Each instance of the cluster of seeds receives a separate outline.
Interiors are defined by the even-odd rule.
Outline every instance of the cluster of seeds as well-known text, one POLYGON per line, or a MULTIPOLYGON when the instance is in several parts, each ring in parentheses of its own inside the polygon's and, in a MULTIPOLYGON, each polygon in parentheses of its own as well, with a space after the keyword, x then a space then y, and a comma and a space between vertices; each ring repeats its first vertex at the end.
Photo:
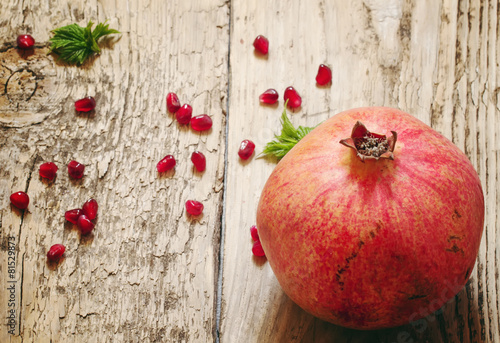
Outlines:
MULTIPOLYGON (((300 95, 293 86, 290 86, 285 89, 283 98, 288 108, 294 110, 300 108, 302 104, 302 99, 300 95)), ((331 85, 332 77, 332 71, 326 64, 320 64, 315 80, 318 86, 327 86, 331 85)), ((277 103, 279 98, 278 92, 274 88, 270 88, 259 95, 259 102, 263 105, 272 105, 277 103)), ((269 51, 269 40, 262 35, 258 35, 255 39, 253 43, 256 52, 261 55, 268 55, 269 51)), ((250 230, 254 241, 252 249, 253 254, 257 256, 265 256, 265 255, 259 240, 256 226, 252 226, 250 230)), ((255 146, 251 141, 245 140, 241 142, 239 153, 240 158, 245 159, 249 158, 252 153, 255 146)))
MULTIPOLYGON (((77 225, 82 235, 86 235, 92 232, 95 226, 93 221, 97 215, 98 205, 96 200, 91 199, 84 203, 81 209, 68 210, 65 214, 65 218, 70 222, 77 225)), ((57 174, 58 168, 56 164, 52 162, 44 162, 39 167, 39 176, 48 180, 54 180, 57 174)), ((11 194, 10 199, 12 205, 22 210, 28 207, 30 200, 28 194, 22 191, 11 194)), ((88 112, 94 110, 96 106, 96 102, 93 97, 89 96, 78 100, 74 103, 76 111, 83 112, 88 112)), ((80 179, 84 176, 85 165, 73 160, 67 164, 69 176, 74 179, 80 179)), ((49 262, 57 262, 61 260, 65 251, 65 246, 61 244, 54 244, 49 250, 47 254, 47 258, 49 262)), ((26 34, 22 34, 17 37, 17 45, 20 50, 28 50, 33 49, 35 42, 34 38, 30 35, 26 34)))
MULTIPOLYGON (((206 114, 199 115, 194 117, 192 116, 193 110, 192 106, 188 104, 181 105, 179 98, 175 93, 171 92, 167 94, 166 101, 167 111, 174 115, 177 121, 181 125, 188 125, 195 131, 207 131, 211 129, 213 123, 211 118, 206 114)), ((157 169, 158 173, 164 173, 174 169, 176 162, 174 155, 167 155, 157 163, 157 169)), ((202 152, 194 151, 191 156, 191 161, 198 172, 203 172, 206 168, 206 157, 202 152)), ((198 216, 202 214, 204 206, 201 202, 194 200, 188 200, 185 204, 186 212, 193 216, 198 216)))
MULTIPOLYGON (((65 212, 65 219, 70 222, 76 224, 82 235, 87 235, 91 233, 95 226, 93 220, 97 217, 98 205, 97 201, 94 199, 90 199, 84 203, 81 209, 80 208, 71 210, 65 212)), ((57 174, 58 168, 56 164, 52 162, 44 162, 39 167, 39 173, 40 177, 50 180, 54 180, 57 174)), ((28 207, 30 200, 28 194, 22 191, 11 194, 10 199, 12 205, 22 210, 26 209, 28 207)), ((85 166, 77 161, 73 160, 68 163, 68 173, 71 178, 78 179, 83 177, 85 166)), ((61 244, 55 244, 48 250, 47 257, 49 262, 58 262, 62 257, 65 251, 65 246, 61 244)))
MULTIPOLYGON (((285 89, 284 94, 284 100, 288 107, 293 110, 299 108, 302 103, 302 98, 294 87, 290 86, 285 89)), ((332 72, 330 68, 324 64, 320 64, 316 77, 316 81, 319 86, 326 86, 331 84, 332 76, 332 72)), ((260 94, 259 99, 260 103, 270 105, 277 103, 279 96, 278 92, 274 89, 271 88, 260 94)), ((261 35, 258 35, 253 42, 253 46, 258 53, 262 55, 267 55, 269 50, 269 42, 267 38, 261 35)))

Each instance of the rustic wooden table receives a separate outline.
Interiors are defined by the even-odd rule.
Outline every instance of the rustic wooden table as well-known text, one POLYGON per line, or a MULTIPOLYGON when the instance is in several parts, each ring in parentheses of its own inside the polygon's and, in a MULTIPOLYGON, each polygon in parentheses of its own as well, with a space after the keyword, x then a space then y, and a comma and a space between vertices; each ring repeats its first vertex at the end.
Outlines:
POLYGON ((500 342, 500 237, 498 233, 500 194, 500 91, 500 7, 497 0, 431 1, 403 0, 306 1, 142 0, 116 1, 24 0, 2 0, 0 7, 0 278, 1 342, 500 342), (292 303, 282 292, 267 262, 252 257, 249 227, 255 223, 256 206, 265 181, 276 164, 256 156, 244 163, 236 156, 241 139, 253 139, 258 154, 278 130, 283 100, 276 106, 260 106, 257 96, 270 87, 281 93, 292 84, 303 97, 303 107, 291 115, 294 124, 313 126, 342 110, 355 107, 381 105, 401 108, 427 123, 453 141, 469 157, 481 177, 486 199, 485 230, 476 265, 468 285, 439 311, 420 322, 393 329, 363 332, 346 329, 317 320, 292 303), (64 65, 47 53, 51 29, 75 22, 83 26, 89 21, 105 21, 123 33, 105 42, 101 55, 80 67, 64 65), (182 102, 192 104, 195 115, 206 113, 213 119, 213 129, 201 134, 179 125, 165 107, 166 93, 176 91, 182 102), (84 238, 64 220, 64 211, 78 207, 87 199, 96 198, 100 207, 95 232, 84 238), (46 251, 53 243, 63 243, 67 248, 64 261, 56 267, 46 264, 46 251), (88 95, 95 96, 98 106, 90 115, 75 114, 74 101, 88 95), (320 63, 328 64, 334 72, 331 87, 316 87, 315 76, 320 63), (176 171, 160 177, 155 170, 156 162, 169 153, 177 158, 176 171), (27 191, 32 201, 24 212, 11 207, 8 195, 19 190, 27 191), (37 176, 40 163, 53 160, 59 167, 58 177, 50 183, 37 176), (184 204, 187 199, 198 199, 206 205, 202 218, 194 219, 185 215, 184 204), (31 33, 37 41, 33 53, 21 53, 14 42, 20 33, 31 33), (74 159, 86 164, 85 177, 77 182, 67 177, 66 164, 74 159), (255 54, 251 42, 260 33, 270 38, 270 54, 264 58, 255 54), (197 149, 207 156, 207 170, 203 173, 194 172, 189 156, 197 149))

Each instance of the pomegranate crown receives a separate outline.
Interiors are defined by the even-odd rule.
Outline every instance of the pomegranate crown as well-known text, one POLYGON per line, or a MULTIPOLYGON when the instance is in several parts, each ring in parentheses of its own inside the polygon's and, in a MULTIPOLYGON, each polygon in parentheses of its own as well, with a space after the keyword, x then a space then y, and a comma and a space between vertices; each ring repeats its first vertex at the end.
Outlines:
POLYGON ((388 136, 370 132, 360 121, 357 121, 352 130, 351 137, 340 140, 340 143, 355 150, 357 155, 363 163, 366 159, 372 159, 376 160, 381 159, 389 159, 393 161, 394 157, 393 153, 397 139, 397 133, 394 131, 389 131, 392 133, 389 137, 388 136))

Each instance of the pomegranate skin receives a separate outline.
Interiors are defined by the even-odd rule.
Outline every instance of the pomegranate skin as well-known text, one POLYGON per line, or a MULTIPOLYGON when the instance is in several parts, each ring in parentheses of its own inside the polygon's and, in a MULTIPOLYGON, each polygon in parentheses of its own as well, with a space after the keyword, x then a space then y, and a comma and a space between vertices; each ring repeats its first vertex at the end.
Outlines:
POLYGON ((264 252, 284 292, 297 304, 312 315, 341 326, 365 330, 399 326, 429 315, 440 308, 463 288, 474 266, 482 235, 484 220, 484 198, 478 175, 467 158, 452 142, 411 115, 392 108, 373 107, 349 110, 338 114, 326 121, 301 140, 278 164, 263 189, 257 212, 257 225, 264 252), (393 160, 384 159, 361 161, 354 150, 339 144, 340 139, 348 138, 356 121, 360 121, 372 132, 385 134, 391 130, 398 134, 393 160))

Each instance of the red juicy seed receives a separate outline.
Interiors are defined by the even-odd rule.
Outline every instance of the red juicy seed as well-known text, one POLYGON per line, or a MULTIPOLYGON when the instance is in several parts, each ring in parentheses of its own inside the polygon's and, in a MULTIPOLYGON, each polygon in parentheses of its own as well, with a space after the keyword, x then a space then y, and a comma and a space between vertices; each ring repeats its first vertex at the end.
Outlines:
POLYGON ((212 126, 212 121, 211 119, 208 115, 204 114, 191 118, 190 122, 192 129, 198 131, 202 131, 209 130, 212 126))
POLYGON ((44 178, 46 178, 50 180, 52 180, 55 178, 58 167, 52 162, 47 162, 42 164, 41 164, 39 168, 39 175, 44 178))
POLYGON ((73 224, 77 224, 78 219, 83 213, 82 209, 73 209, 65 212, 65 219, 73 224))
POLYGON ((265 253, 263 249, 260 241, 255 241, 253 244, 252 249, 252 253, 256 256, 261 257, 265 256, 265 253))
POLYGON ((50 262, 55 262, 60 260, 65 251, 65 246, 61 244, 54 244, 49 250, 47 254, 47 257, 50 262))
POLYGON ((20 191, 12 194, 11 193, 10 199, 11 203, 16 207, 20 209, 25 209, 28 207, 29 203, 29 196, 24 192, 20 191))
POLYGON ((239 157, 244 160, 248 160, 253 153, 255 148, 255 144, 252 141, 248 140, 243 140, 240 145, 240 147, 238 153, 239 157))
POLYGON ((196 151, 192 153, 191 160, 197 170, 200 172, 204 171, 206 167, 206 159, 204 155, 200 152, 198 151, 196 151))
POLYGON ((83 176, 84 171, 85 167, 84 165, 76 161, 72 160, 68 165, 68 172, 70 176, 71 177, 77 179, 82 178, 83 176))
POLYGON ((90 96, 88 96, 75 102, 75 110, 81 112, 88 112, 94 110, 96 106, 96 102, 94 98, 90 96))
POLYGON ((96 200, 94 199, 90 199, 84 203, 82 207, 83 214, 87 216, 89 218, 88 219, 92 220, 96 218, 98 209, 98 204, 96 200))
POLYGON ((19 35, 17 38, 17 44, 19 48, 24 50, 29 49, 30 49, 34 46, 35 42, 34 38, 30 35, 24 34, 26 35, 19 35))
POLYGON ((180 102, 178 96, 174 93, 168 93, 166 100, 167 110, 171 113, 176 113, 179 109, 181 107, 180 102))
POLYGON ((269 42, 267 38, 261 35, 258 35, 255 39, 253 43, 254 48, 260 53, 264 55, 268 54, 269 42))
POLYGON ((259 96, 259 99, 261 103, 266 104, 275 104, 278 100, 279 96, 278 92, 274 89, 269 89, 267 90, 259 96))
POLYGON ((77 225, 80 230, 81 234, 85 235, 90 233, 94 229, 94 225, 86 215, 82 214, 83 215, 80 215, 77 221, 77 225))
POLYGON ((166 172, 174 168, 176 164, 176 162, 175 158, 171 155, 167 155, 161 160, 157 163, 157 171, 160 173, 166 172))
POLYGON ((253 226, 251 226, 250 230, 251 236, 254 241, 260 241, 257 228, 254 224, 253 226))
POLYGON ((184 104, 183 106, 178 109, 175 113, 176 118, 179 123, 182 124, 187 124, 190 122, 192 115, 192 107, 188 104, 184 104))
POLYGON ((323 64, 320 64, 316 78, 316 82, 320 85, 326 85, 331 82, 332 78, 332 74, 331 69, 327 66, 323 64))
POLYGON ((287 106, 292 109, 294 109, 300 107, 301 105, 302 100, 300 96, 296 90, 292 87, 289 87, 285 90, 284 95, 284 99, 285 103, 288 100, 287 106))
POLYGON ((203 211, 204 207, 202 203, 198 201, 192 200, 188 200, 185 204, 186 209, 187 213, 188 213, 193 216, 196 216, 200 215, 203 211))

